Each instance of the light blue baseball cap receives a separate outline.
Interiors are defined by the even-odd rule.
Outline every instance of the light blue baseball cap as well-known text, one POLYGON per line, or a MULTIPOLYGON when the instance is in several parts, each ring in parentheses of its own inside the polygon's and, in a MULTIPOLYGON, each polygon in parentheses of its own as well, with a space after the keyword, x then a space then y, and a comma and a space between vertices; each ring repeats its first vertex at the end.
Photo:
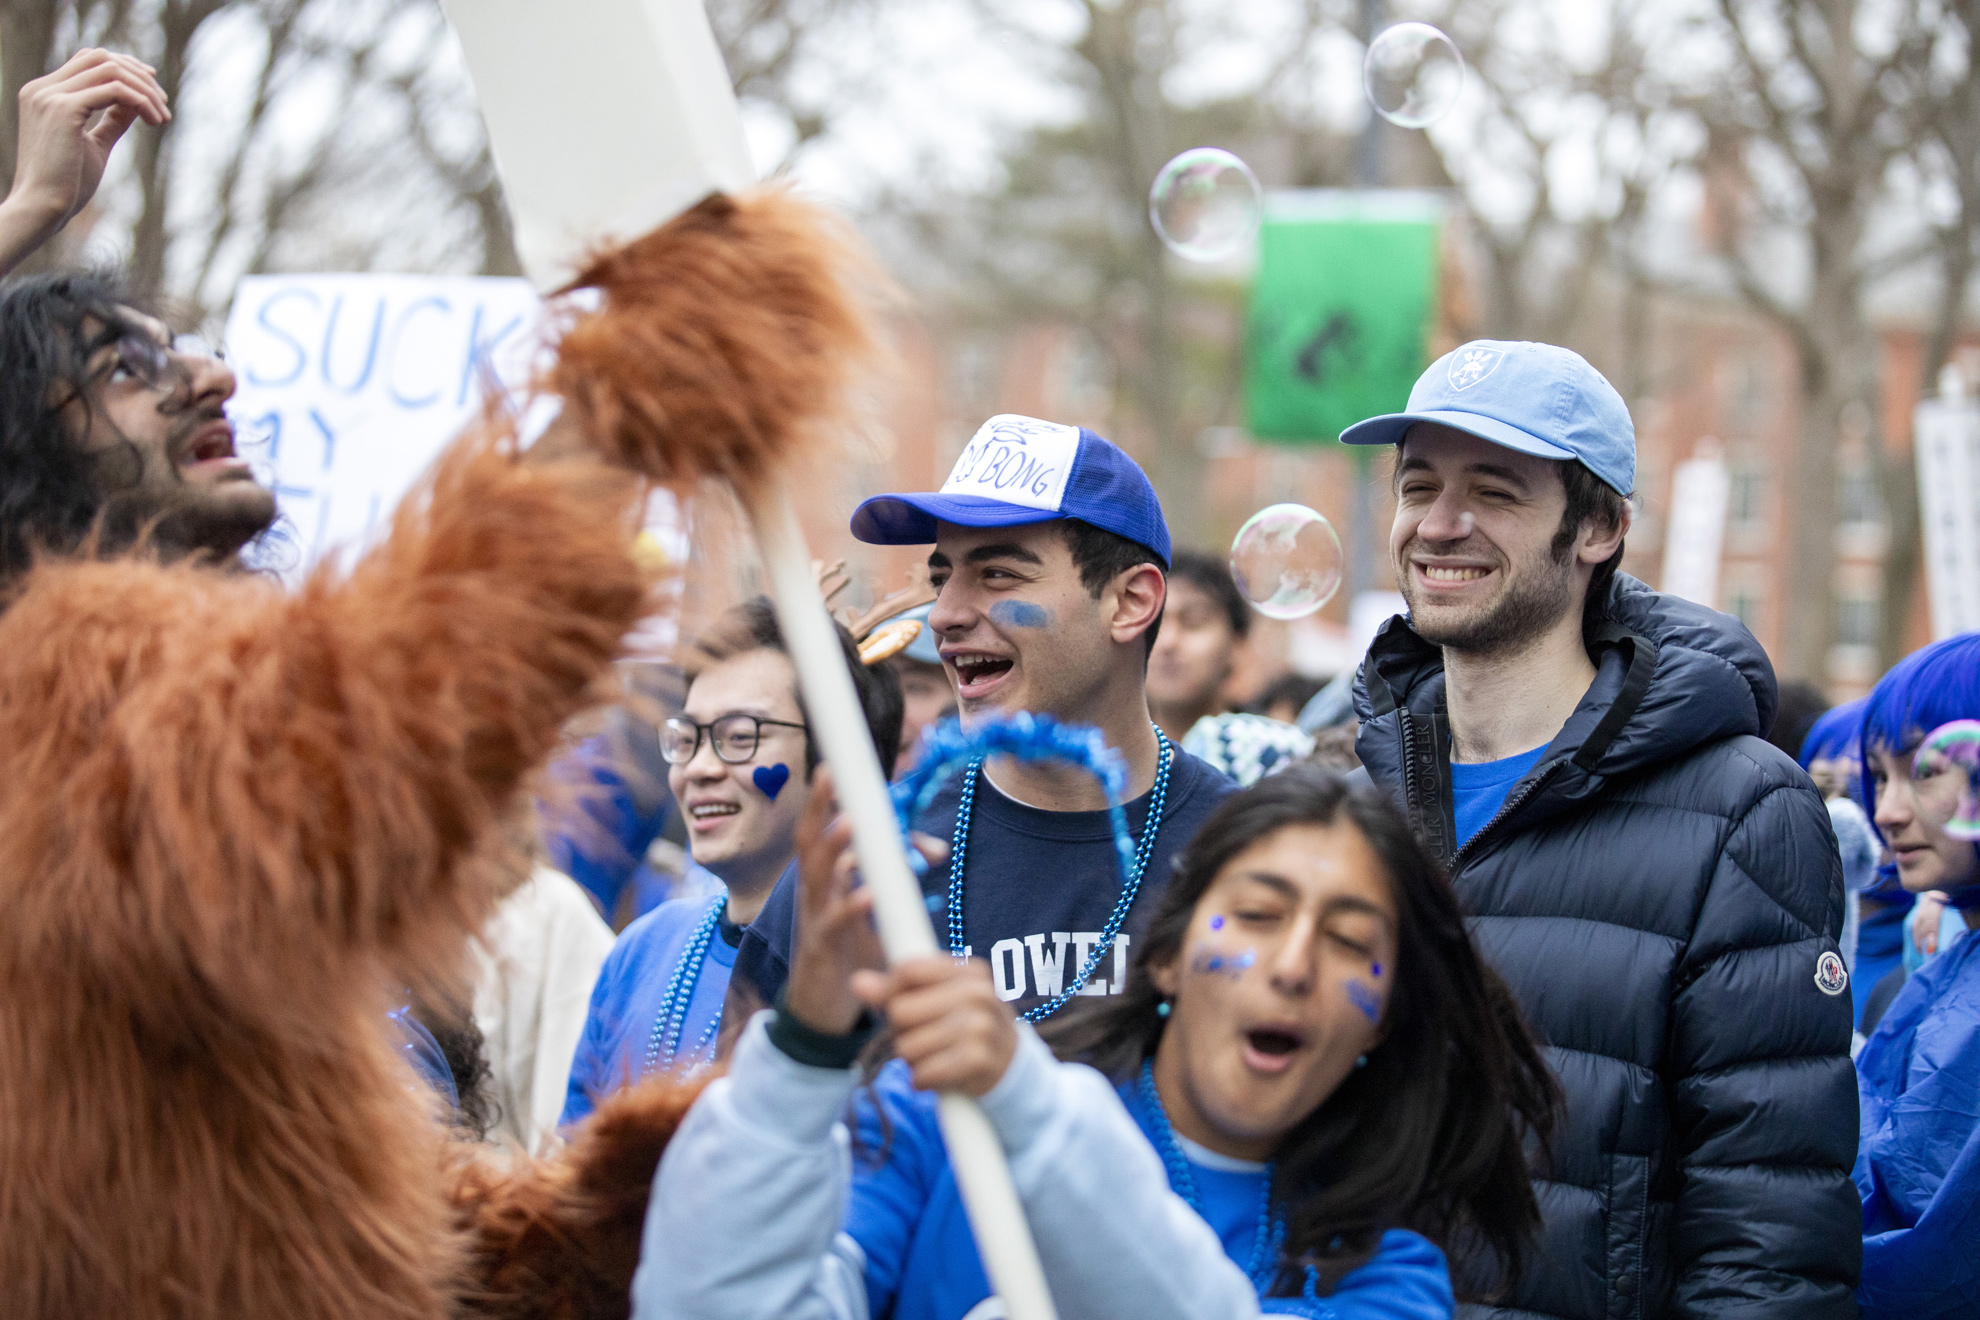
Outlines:
POLYGON ((1432 364, 1412 387, 1405 412, 1368 419, 1346 429, 1339 439, 1349 445, 1399 444, 1411 425, 1421 421, 1442 424, 1516 451, 1556 460, 1577 460, 1618 493, 1628 498, 1634 488, 1635 440, 1633 425, 1624 401, 1612 385, 1581 356, 1565 348, 1536 342, 1476 340, 1457 348, 1432 364))

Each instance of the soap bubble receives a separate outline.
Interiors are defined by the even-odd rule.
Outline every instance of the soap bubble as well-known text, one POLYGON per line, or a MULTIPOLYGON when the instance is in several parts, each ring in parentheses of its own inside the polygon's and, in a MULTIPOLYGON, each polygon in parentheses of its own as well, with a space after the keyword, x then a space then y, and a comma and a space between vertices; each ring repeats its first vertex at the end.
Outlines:
POLYGON ((1955 769, 1964 770, 1966 782, 1952 815, 1940 825, 1951 838, 1980 842, 1980 720, 1957 720, 1941 726, 1928 735, 1914 756, 1913 769, 1914 778, 1942 775, 1955 769))
POLYGON ((1403 22, 1384 29, 1369 46, 1364 63, 1364 88, 1369 101, 1384 118, 1404 128, 1422 128, 1445 116, 1455 104, 1464 84, 1465 64, 1455 44, 1438 28, 1421 22, 1403 22))
POLYGON ((1233 255, 1253 240, 1262 218, 1262 190, 1252 170, 1235 154, 1216 148, 1200 147, 1182 152, 1161 168, 1150 190, 1149 211, 1153 227, 1172 252, 1189 260, 1209 262, 1233 255))
POLYGON ((1233 542, 1229 563, 1239 591, 1252 606, 1267 617, 1287 621, 1318 611, 1337 593, 1343 578, 1343 554, 1340 540, 1326 517, 1300 504, 1284 503, 1267 507, 1246 520, 1233 542))

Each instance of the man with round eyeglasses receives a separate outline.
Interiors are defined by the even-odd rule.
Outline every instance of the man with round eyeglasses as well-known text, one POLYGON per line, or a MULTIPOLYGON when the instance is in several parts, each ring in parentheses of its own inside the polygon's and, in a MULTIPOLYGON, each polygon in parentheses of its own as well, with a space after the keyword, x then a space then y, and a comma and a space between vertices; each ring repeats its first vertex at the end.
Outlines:
POLYGON ((685 716, 672 717, 662 726, 662 755, 670 766, 688 766, 698 754, 705 734, 707 743, 719 761, 733 766, 752 763, 762 740, 765 726, 806 730, 804 723, 764 718, 745 713, 733 713, 721 717, 708 724, 700 724, 685 716))
MULTIPOLYGON (((810 796, 819 753, 810 735, 797 691, 796 674, 768 600, 758 597, 728 612, 697 644, 682 711, 660 727, 660 750, 668 768, 668 785, 686 823, 692 860, 722 881, 722 894, 665 902, 627 927, 601 969, 572 1067, 562 1122, 582 1119, 612 1090, 650 1074, 691 1068, 711 1059, 723 1019, 722 1007, 744 927, 755 917, 794 857, 797 823, 810 796)), ((861 666, 849 633, 839 636, 883 767, 890 767, 898 750, 902 718, 900 682, 886 666, 861 666)))

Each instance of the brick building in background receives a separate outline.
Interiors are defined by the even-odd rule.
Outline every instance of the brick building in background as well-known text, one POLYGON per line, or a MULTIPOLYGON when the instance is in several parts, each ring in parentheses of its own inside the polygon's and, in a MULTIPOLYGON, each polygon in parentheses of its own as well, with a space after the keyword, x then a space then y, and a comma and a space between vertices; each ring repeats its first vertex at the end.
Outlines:
MULTIPOLYGON (((1716 607, 1741 618, 1770 652, 1775 651, 1793 602, 1788 598, 1792 472, 1802 441, 1793 351, 1779 332, 1741 308, 1692 302, 1669 309, 1660 330, 1666 367, 1654 396, 1635 409, 1640 444, 1639 485, 1646 535, 1631 538, 1628 570, 1656 584, 1675 467, 1716 441, 1731 480, 1716 607)), ((1845 419, 1838 484, 1835 640, 1828 663, 1828 692, 1837 700, 1863 695, 1878 677, 1887 534, 1877 493, 1876 462, 1867 418, 1845 419)), ((1914 409, 1926 392, 1920 377, 1925 335, 1914 327, 1888 323, 1879 327, 1883 443, 1909 460, 1914 409)), ((1903 606, 1902 638, 1907 651, 1932 639, 1922 568, 1903 606)), ((1972 379, 1980 362, 1980 348, 1963 345, 1954 362, 1972 379)))

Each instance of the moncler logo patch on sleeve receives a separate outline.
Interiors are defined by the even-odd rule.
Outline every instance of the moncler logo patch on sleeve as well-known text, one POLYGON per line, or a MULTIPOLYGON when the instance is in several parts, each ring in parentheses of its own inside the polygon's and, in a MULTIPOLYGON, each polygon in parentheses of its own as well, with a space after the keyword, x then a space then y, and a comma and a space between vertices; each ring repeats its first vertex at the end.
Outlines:
POLYGON ((1825 995, 1836 996, 1843 994, 1848 987, 1848 973, 1842 960, 1836 953, 1825 951, 1818 957, 1814 977, 1815 984, 1825 995))

